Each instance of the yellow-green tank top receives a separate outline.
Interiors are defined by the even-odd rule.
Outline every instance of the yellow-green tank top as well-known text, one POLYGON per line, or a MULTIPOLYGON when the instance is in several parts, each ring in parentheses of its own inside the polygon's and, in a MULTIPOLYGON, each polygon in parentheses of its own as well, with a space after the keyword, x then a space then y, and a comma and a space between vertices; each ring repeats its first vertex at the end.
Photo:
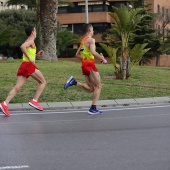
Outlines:
MULTIPOLYGON (((36 55, 36 48, 35 43, 33 47, 28 47, 26 50, 28 54, 32 61, 33 59, 35 62, 36 55)), ((25 62, 29 62, 29 60, 23 53, 23 56, 22 61, 25 62)))
POLYGON ((89 61, 95 60, 94 59, 94 57, 91 53, 89 48, 88 48, 84 45, 84 41, 88 38, 90 38, 88 36, 84 38, 81 42, 81 47, 82 51, 81 49, 80 53, 82 57, 82 60, 89 61))

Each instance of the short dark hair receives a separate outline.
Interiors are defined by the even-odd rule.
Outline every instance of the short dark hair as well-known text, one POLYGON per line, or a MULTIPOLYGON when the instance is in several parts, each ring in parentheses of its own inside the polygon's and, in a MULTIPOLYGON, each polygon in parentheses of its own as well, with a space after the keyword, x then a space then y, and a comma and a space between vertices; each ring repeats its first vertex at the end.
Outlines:
POLYGON ((32 32, 32 30, 33 32, 35 27, 33 26, 29 26, 25 28, 25 32, 27 36, 30 36, 32 32))
POLYGON ((88 32, 88 31, 92 26, 92 24, 88 24, 90 23, 86 24, 88 23, 84 24, 83 23, 82 32, 81 30, 82 34, 84 34, 88 32))

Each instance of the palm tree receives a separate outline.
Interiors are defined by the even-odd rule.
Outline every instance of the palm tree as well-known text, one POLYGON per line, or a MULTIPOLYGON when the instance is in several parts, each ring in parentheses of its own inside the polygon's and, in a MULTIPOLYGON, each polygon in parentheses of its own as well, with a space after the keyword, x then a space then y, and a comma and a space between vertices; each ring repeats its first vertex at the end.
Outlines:
POLYGON ((129 10, 126 6, 122 4, 120 7, 121 8, 112 7, 114 11, 113 13, 111 12, 107 13, 114 19, 115 23, 116 24, 113 24, 112 28, 121 38, 121 46, 120 67, 122 71, 122 79, 125 79, 129 77, 128 65, 129 57, 130 57, 129 52, 129 39, 132 33, 135 31, 136 27, 141 21, 144 16, 140 15, 139 12, 143 9, 141 8, 131 9, 129 10))
POLYGON ((56 47, 56 43, 57 25, 57 14, 56 16, 58 4, 56 0, 40 0, 40 46, 44 51, 43 59, 52 60, 56 60, 57 58, 56 47))

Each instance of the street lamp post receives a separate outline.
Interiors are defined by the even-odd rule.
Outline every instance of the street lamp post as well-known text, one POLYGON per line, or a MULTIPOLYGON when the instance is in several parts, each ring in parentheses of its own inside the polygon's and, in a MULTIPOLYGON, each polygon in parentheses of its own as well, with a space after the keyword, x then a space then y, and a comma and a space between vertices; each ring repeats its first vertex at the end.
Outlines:
POLYGON ((88 14, 88 0, 85 0, 85 9, 86 19, 86 23, 89 23, 88 14))

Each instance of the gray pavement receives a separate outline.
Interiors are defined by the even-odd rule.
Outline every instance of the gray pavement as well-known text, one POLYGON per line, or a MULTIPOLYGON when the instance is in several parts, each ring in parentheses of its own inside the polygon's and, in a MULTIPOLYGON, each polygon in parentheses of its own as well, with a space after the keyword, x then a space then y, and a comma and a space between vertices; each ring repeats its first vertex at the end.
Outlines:
MULTIPOLYGON (((147 98, 143 98, 125 99, 107 100, 99 100, 98 103, 98 108, 110 107, 123 106, 131 106, 138 105, 155 104, 165 104, 170 103, 170 96, 166 96, 168 97, 161 97, 147 98)), ((76 109, 85 108, 89 108, 91 104, 91 101, 77 101, 75 102, 48 102, 40 103, 44 110, 48 110, 59 109, 59 110, 66 109, 76 109)), ((34 109, 27 103, 19 103, 15 104, 9 104, 9 110, 29 110, 34 109)))
POLYGON ((1 139, 0 152, 0 170, 56 170, 170 170, 170 111, 169 113, 170 104, 161 104, 157 105, 151 104, 152 105, 109 107, 102 108, 105 114, 92 116, 88 115, 86 109, 45 110, 44 112, 39 112, 35 110, 19 111, 11 111, 12 118, 1 116, 0 121, 0 135, 1 139))

